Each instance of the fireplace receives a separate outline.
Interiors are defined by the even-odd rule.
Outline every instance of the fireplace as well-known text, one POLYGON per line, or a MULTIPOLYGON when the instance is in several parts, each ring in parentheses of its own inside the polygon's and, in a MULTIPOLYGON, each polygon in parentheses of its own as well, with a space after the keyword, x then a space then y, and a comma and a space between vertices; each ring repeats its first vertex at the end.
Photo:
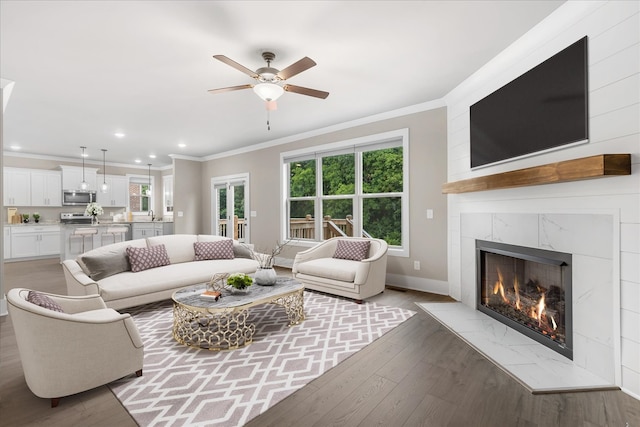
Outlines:
POLYGON ((573 360, 572 324, 571 271, 572 258, 571 254, 486 241, 476 240, 477 294, 477 309, 516 330, 561 354, 573 360))

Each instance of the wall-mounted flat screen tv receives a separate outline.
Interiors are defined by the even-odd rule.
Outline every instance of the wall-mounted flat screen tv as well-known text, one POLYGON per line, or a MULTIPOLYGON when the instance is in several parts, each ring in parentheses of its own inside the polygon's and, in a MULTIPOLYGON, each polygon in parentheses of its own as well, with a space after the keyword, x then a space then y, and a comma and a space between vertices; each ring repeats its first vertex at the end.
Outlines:
POLYGON ((587 38, 586 36, 496 91, 487 96, 470 107, 470 127, 471 167, 476 168, 509 160, 571 144, 583 142, 588 139, 588 83, 587 38))

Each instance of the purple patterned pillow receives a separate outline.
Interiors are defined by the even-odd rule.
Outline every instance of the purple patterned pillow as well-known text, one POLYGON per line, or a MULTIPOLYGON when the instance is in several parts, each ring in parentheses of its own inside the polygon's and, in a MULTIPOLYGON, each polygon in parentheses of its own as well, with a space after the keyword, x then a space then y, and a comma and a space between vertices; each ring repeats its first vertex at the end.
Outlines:
POLYGON ((370 241, 362 240, 338 240, 336 250, 334 254, 333 258, 360 261, 367 258, 368 253, 370 245, 370 241))
POLYGON ((27 301, 34 304, 44 308, 58 312, 65 313, 61 306, 54 301, 48 296, 38 292, 34 291, 29 291, 27 298, 27 301))
POLYGON ((233 239, 225 239, 224 240, 205 242, 194 242, 195 260, 197 261, 204 260, 227 259, 234 259, 233 239))
POLYGON ((126 248, 126 252, 129 258, 132 272, 137 272, 152 268, 171 264, 164 244, 159 245, 147 248, 136 248, 130 246, 126 248))

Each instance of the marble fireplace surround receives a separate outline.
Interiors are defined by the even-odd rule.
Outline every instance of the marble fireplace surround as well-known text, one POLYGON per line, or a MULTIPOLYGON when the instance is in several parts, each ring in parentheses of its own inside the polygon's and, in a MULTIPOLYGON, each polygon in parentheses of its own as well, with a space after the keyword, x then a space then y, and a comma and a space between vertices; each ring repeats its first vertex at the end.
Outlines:
MULTIPOLYGON (((460 218, 460 303, 448 313, 440 312, 439 320, 532 391, 543 392, 614 388, 620 374, 617 370, 620 348, 620 320, 619 221, 618 214, 610 213, 461 213, 460 218), (563 252, 572 253, 572 288, 574 357, 572 361, 476 310, 476 262, 475 243, 477 239, 563 252), (487 340, 484 350, 473 343, 473 339, 487 340), (465 331, 471 325, 475 332, 465 331)), ((434 311, 446 307, 432 307, 434 311)))

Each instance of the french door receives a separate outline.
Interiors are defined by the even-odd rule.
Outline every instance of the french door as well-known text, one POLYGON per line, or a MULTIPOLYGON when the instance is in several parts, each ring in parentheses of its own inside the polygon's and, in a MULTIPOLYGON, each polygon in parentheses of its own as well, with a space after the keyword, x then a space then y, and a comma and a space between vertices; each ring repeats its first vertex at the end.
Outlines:
POLYGON ((212 234, 232 238, 241 242, 249 242, 249 219, 247 214, 249 210, 248 183, 249 178, 247 174, 230 176, 214 178, 212 180, 212 211, 213 215, 212 228, 212 234))

